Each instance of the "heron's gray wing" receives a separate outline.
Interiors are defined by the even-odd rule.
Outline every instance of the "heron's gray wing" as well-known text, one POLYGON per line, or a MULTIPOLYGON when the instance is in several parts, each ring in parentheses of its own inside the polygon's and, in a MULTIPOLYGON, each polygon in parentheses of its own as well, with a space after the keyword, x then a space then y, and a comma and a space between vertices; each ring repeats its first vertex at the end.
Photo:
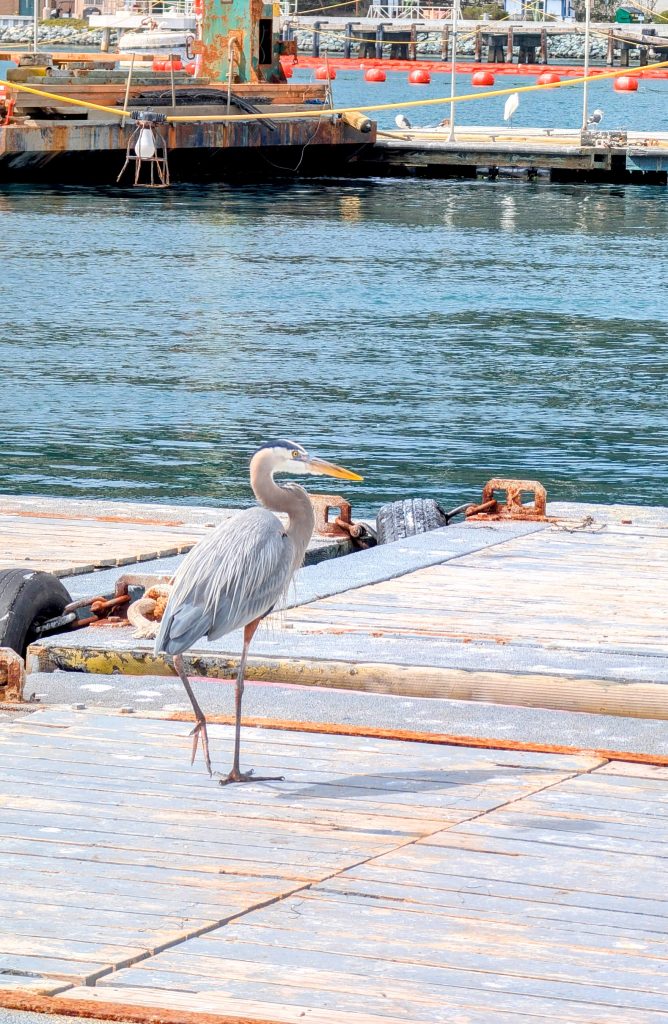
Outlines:
POLYGON ((177 570, 170 596, 156 641, 155 650, 173 654, 184 651, 203 636, 215 639, 267 613, 282 594, 289 583, 294 559, 293 545, 280 520, 266 509, 252 508, 236 514, 190 551, 177 570))

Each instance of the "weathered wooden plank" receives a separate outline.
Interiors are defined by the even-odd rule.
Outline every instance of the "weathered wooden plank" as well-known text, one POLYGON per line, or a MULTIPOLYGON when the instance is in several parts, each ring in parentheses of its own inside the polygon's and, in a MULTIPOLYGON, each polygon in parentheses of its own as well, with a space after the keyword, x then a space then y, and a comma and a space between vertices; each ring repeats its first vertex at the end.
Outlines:
MULTIPOLYGON (((386 1011, 380 1015, 357 1009, 353 1012, 341 1011, 331 1007, 326 1009, 306 1007, 298 1003, 291 1005, 271 1003, 257 999, 254 994, 240 999, 216 993, 190 993, 105 986, 104 988, 75 988, 64 993, 63 998, 69 1002, 88 1003, 113 1002, 145 1007, 181 1010, 185 1013, 206 1013, 243 1018, 256 1019, 264 1024, 269 1021, 273 1024, 407 1024, 408 1018, 396 1016, 386 1011)), ((487 1019, 476 1018, 470 1015, 460 1018, 459 1024, 489 1024, 487 1019)), ((513 1016, 513 1020, 521 1021, 530 1019, 513 1016)), ((500 1024, 505 1024, 508 1017, 499 1018, 500 1024)))
MULTIPOLYGON (((503 974, 517 974, 520 963, 524 973, 565 978, 571 969, 588 982, 596 975, 603 985, 610 984, 611 974, 620 968, 619 986, 626 977, 630 988, 653 988, 658 977, 658 986, 665 990, 666 961, 638 953, 632 954, 616 949, 600 949, 593 945, 572 946, 569 942, 546 942, 535 936, 485 924, 471 928, 462 921, 459 929, 437 934, 437 950, 410 940, 405 948, 393 956, 381 949, 374 955, 352 944, 349 950, 331 948, 335 943, 327 940, 328 949, 319 949, 316 931, 309 945, 301 933, 282 932, 279 941, 263 941, 262 931, 231 929, 228 941, 209 944, 205 953, 198 938, 141 963, 143 972, 172 970, 201 977, 226 977, 231 963, 249 965, 251 969, 263 965, 294 974, 304 968, 336 972, 352 978, 358 976, 387 979, 398 978, 438 985, 442 970, 494 971, 503 974), (593 974, 588 973, 590 963, 593 974)), ((398 946, 396 933, 391 941, 394 949, 398 946)))
MULTIPOLYGON (((463 972, 446 990, 430 991, 420 984, 392 983, 390 995, 387 985, 374 985, 370 979, 357 979, 353 990, 350 978, 342 977, 340 986, 333 990, 304 987, 286 971, 283 983, 251 982, 232 978, 208 979, 203 984, 192 976, 166 973, 162 978, 137 968, 114 978, 113 988, 122 993, 125 978, 130 989, 143 983, 148 987, 185 990, 193 993, 216 992, 239 999, 251 998, 277 1004, 290 1003, 312 1008, 357 1011, 361 1003, 367 1012, 381 1014, 385 1011, 405 1018, 442 1024, 444 1013, 463 1007, 533 1013, 544 1020, 565 1019, 591 1024, 592 1017, 598 1013, 607 1021, 617 1024, 666 1022, 665 1000, 659 995, 607 987, 588 986, 520 977, 507 978, 475 972, 463 972)), ((105 979, 100 979, 99 988, 103 992, 105 979)))
POLYGON ((47 835, 64 841, 81 842, 87 836, 113 836, 121 841, 125 836, 134 843, 140 840, 160 840, 166 850, 171 843, 178 842, 181 848, 196 848, 201 854, 213 843, 216 849, 230 845, 236 848, 267 847, 273 851, 302 849, 312 852, 331 853, 363 851, 370 856, 387 848, 387 840, 350 831, 345 837, 304 835, 296 828, 293 834, 272 830, 268 822, 265 830, 229 826, 223 821, 217 830, 214 825, 164 823, 154 820, 116 817, 94 818, 58 812, 28 812, 19 806, 0 808, 0 835, 8 837, 19 836, 37 838, 47 835))
POLYGON ((663 918, 668 917, 668 899, 660 895, 651 899, 644 899, 628 895, 593 892, 589 890, 567 889, 556 883, 550 887, 551 874, 546 873, 544 884, 533 884, 503 879, 477 878, 469 874, 449 873, 450 865, 445 861, 440 872, 416 872, 385 867, 385 858, 379 858, 374 861, 358 865, 319 885, 317 891, 321 893, 339 892, 352 895, 359 894, 361 898, 399 900, 419 912, 422 905, 464 908, 493 909, 504 905, 498 901, 507 900, 508 913, 520 914, 543 903, 601 911, 618 911, 663 918))
POLYGON ((634 777, 664 781, 668 780, 668 767, 661 767, 657 766, 616 761, 613 761, 596 769, 596 774, 634 777))
POLYGON ((0 974, 0 992, 14 990, 29 991, 35 994, 44 995, 54 995, 69 989, 69 984, 58 983, 55 979, 35 978, 23 975, 0 974))
POLYGON ((651 537, 592 534, 578 537, 562 532, 549 530, 506 541, 501 547, 491 547, 390 580, 330 597, 290 611, 287 620, 294 629, 305 631, 320 629, 330 632, 383 632, 395 635, 434 636, 585 649, 668 651, 668 641, 663 614, 668 596, 668 542, 663 534, 651 537), (622 573, 625 587, 616 585, 622 573))
POLYGON ((0 990, 3 986, 3 978, 19 975, 25 980, 34 980, 34 976, 40 976, 66 980, 73 984, 84 983, 110 968, 111 964, 102 962, 63 959, 41 956, 0 954, 0 990), (12 972, 8 976, 5 971, 12 972))
POLYGON ((379 964, 381 971, 373 972, 367 966, 369 959, 359 958, 353 967, 348 956, 345 969, 337 969, 338 957, 327 966, 322 962, 317 966, 302 961, 296 971, 294 964, 287 966, 284 961, 265 963, 232 958, 188 959, 184 964, 178 956, 167 961, 163 953, 149 963, 124 971, 121 976, 112 979, 114 986, 147 984, 153 988, 229 991, 230 982, 249 985, 297 986, 314 991, 349 992, 355 983, 361 986, 365 1003, 372 997, 386 998, 390 987, 395 1005, 398 996, 420 1003, 440 1005, 447 1001, 451 988, 489 988, 522 993, 526 988, 539 992, 541 987, 555 997, 587 1001, 591 991, 592 999, 617 1005, 637 1005, 664 1009, 668 984, 658 971, 633 972, 620 969, 619 973, 589 965, 539 960, 530 952, 525 956, 512 949, 506 955, 479 947, 474 953, 447 951, 447 961, 439 965, 421 962, 401 963, 387 959, 379 964), (644 997, 648 989, 655 993, 654 1003, 644 997), (518 955, 522 963, 522 979, 518 979, 518 955))
MULTIPOLYGON (((327 927, 329 934, 340 933, 344 940, 350 929, 351 914, 369 930, 367 941, 371 941, 371 929, 390 929, 383 940, 389 944, 394 925, 405 943, 414 931, 417 936, 416 941, 423 942, 421 936, 429 931, 429 920, 437 931, 460 927, 465 912, 445 907, 431 907, 418 914, 407 908, 384 904, 379 900, 367 901, 342 897, 339 903, 333 895, 329 900, 324 898, 318 902, 318 911, 321 927, 327 927)), ((547 904, 530 908, 532 928, 544 928, 547 922, 554 921, 558 924, 576 926, 592 926, 606 929, 611 933, 646 933, 653 938, 665 940, 668 930, 665 919, 620 912, 593 911, 588 908, 566 907, 547 904)), ((272 932, 278 927, 288 930, 302 931, 303 921, 295 921, 295 917, 304 916, 310 908, 310 902, 305 900, 296 912, 294 901, 285 902, 267 911, 255 911, 252 918, 252 927, 266 929, 272 932)), ((495 910, 497 914, 516 920, 523 908, 506 903, 504 908, 495 910)), ((473 915, 479 921, 485 916, 484 912, 473 915)), ((379 931, 373 934, 378 939, 379 931)))

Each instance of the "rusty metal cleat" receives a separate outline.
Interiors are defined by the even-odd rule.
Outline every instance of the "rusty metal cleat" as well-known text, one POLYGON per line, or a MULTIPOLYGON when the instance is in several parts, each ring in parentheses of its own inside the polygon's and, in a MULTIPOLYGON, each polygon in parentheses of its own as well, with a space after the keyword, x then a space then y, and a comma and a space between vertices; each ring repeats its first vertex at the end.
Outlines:
POLYGON ((539 481, 498 478, 493 478, 484 485, 481 504, 469 506, 466 510, 466 520, 476 519, 480 520, 499 519, 534 521, 545 521, 547 496, 545 488, 539 481), (504 502, 495 497, 495 492, 505 492, 506 498, 504 502), (522 495, 533 495, 533 503, 525 503, 522 495))

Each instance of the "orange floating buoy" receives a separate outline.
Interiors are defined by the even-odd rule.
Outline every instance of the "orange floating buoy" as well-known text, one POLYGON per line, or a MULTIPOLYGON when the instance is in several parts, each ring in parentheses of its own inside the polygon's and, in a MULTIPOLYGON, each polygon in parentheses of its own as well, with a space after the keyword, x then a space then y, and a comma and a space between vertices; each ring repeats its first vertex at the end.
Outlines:
POLYGON ((495 78, 492 72, 488 70, 479 70, 473 73, 471 81, 473 86, 493 86, 495 83, 495 78))
POLYGON ((410 71, 408 77, 409 84, 414 85, 425 85, 430 84, 431 80, 430 72, 422 68, 418 68, 410 71))
POLYGON ((386 80, 386 73, 382 68, 376 67, 366 68, 364 72, 364 80, 373 83, 384 83, 386 80))
POLYGON ((634 92, 638 90, 638 82, 637 78, 629 76, 620 76, 614 79, 614 90, 621 92, 634 92))
POLYGON ((549 71, 545 71, 540 74, 537 79, 537 85, 551 85, 559 83, 561 80, 561 76, 555 72, 549 71))
POLYGON ((183 69, 187 74, 191 75, 195 75, 196 71, 196 64, 194 60, 192 60, 183 65, 183 69))
POLYGON ((180 57, 173 57, 175 58, 163 60, 154 59, 152 63, 152 70, 155 71, 168 72, 173 69, 175 71, 180 71, 184 68, 180 57))
POLYGON ((315 78, 318 80, 334 80, 336 77, 336 69, 323 65, 315 69, 315 78))

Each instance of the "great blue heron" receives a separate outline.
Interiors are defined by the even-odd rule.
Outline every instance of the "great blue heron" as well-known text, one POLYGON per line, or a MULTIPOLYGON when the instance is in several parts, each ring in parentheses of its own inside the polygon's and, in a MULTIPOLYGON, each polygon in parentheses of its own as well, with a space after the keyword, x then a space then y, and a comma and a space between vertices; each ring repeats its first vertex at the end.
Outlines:
MULTIPOLYGON (((291 441, 277 440, 266 443, 255 452, 250 462, 250 483, 256 498, 264 508, 254 507, 238 512, 192 549, 178 568, 156 640, 154 651, 172 654, 174 667, 183 683, 195 714, 191 764, 195 758, 200 736, 207 770, 212 774, 205 717, 196 699, 185 671, 182 654, 203 636, 213 640, 244 626, 242 653, 236 678, 235 699, 235 743, 232 770, 220 783, 249 781, 253 771, 242 773, 239 767, 241 711, 245 669, 249 645, 260 622, 272 609, 286 590, 294 572, 301 565, 314 528, 314 512, 307 492, 296 483, 276 484, 274 473, 327 475, 360 482, 363 478, 355 473, 310 455, 302 446, 291 441), (284 524, 273 512, 288 513, 288 526, 284 524)), ((256 782, 267 779, 254 776, 256 782)))

